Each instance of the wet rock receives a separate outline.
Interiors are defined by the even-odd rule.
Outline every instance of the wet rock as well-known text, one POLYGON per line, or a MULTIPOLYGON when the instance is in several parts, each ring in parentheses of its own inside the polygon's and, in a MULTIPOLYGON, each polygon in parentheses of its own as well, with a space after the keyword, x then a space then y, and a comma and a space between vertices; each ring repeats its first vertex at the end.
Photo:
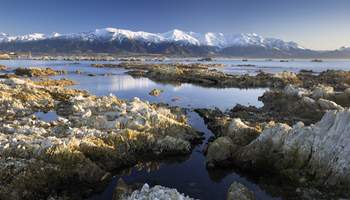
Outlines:
POLYGON ((128 199, 128 195, 129 197, 132 193, 133 192, 131 187, 126 184, 123 180, 123 179, 120 178, 117 183, 117 185, 114 190, 112 200, 117 200, 128 199))
POLYGON ((251 191, 246 187, 240 183, 238 182, 234 182, 230 185, 227 196, 227 200, 254 200, 256 199, 254 193, 251 191))
POLYGON ((15 70, 15 74, 19 76, 37 77, 38 76, 51 76, 56 75, 63 74, 67 73, 63 70, 59 70, 59 71, 51 69, 52 68, 39 68, 31 67, 29 68, 16 68, 15 70))
POLYGON ((163 90, 159 89, 154 89, 148 93, 150 94, 148 95, 155 96, 160 96, 161 94, 162 92, 163 94, 163 90))
POLYGON ((230 163, 229 161, 232 157, 233 152, 235 149, 235 147, 232 141, 229 137, 219 137, 211 143, 210 144, 208 148, 206 157, 207 159, 207 165, 210 167, 217 166, 219 165, 224 166, 228 163, 230 163))

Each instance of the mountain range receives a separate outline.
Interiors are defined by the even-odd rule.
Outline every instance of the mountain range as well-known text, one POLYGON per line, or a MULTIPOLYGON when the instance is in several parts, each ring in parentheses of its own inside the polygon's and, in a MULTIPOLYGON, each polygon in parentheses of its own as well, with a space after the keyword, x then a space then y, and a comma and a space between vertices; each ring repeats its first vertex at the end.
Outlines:
POLYGON ((305 57, 350 58, 350 48, 343 47, 337 50, 327 51, 317 51, 305 48, 294 42, 287 42, 280 39, 263 37, 254 33, 233 34, 213 33, 212 32, 204 33, 187 32, 176 29, 163 33, 152 33, 140 31, 136 32, 128 30, 112 28, 106 28, 88 32, 66 34, 55 33, 48 35, 38 33, 16 36, 11 36, 4 33, 0 33, 0 51, 9 51, 20 52, 30 51, 34 53, 90 53, 151 54, 162 54, 184 56, 208 56, 212 55, 223 56, 262 57, 292 57, 301 58, 305 57))

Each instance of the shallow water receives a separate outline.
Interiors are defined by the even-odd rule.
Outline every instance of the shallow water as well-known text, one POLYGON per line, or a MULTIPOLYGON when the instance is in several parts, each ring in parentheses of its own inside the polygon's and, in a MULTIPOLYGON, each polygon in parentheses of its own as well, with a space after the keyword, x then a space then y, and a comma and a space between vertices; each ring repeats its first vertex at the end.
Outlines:
MULTIPOLYGON (((207 199, 225 199, 228 187, 234 181, 239 181, 254 191, 258 199, 274 199, 270 189, 269 192, 264 191, 261 184, 256 184, 256 181, 228 170, 220 170, 208 171, 205 166, 205 158, 202 152, 209 137, 213 135, 206 127, 203 121, 197 114, 193 112, 193 108, 212 108, 217 107, 222 110, 228 109, 239 103, 245 105, 263 106, 257 99, 267 89, 246 89, 228 88, 222 89, 201 87, 190 84, 184 84, 174 85, 157 83, 146 78, 134 78, 128 75, 124 74, 125 70, 119 69, 97 68, 90 67, 91 62, 83 62, 77 63, 62 61, 0 61, 0 63, 13 68, 18 67, 30 66, 49 67, 56 69, 61 69, 72 72, 64 75, 53 77, 57 79, 66 78, 76 81, 78 84, 71 87, 86 90, 95 95, 108 95, 111 93, 120 98, 127 99, 131 99, 135 97, 152 102, 163 102, 172 105, 184 107, 190 110, 188 114, 191 125, 199 131, 204 133, 206 139, 203 145, 198 145, 194 150, 192 154, 187 157, 158 163, 147 163, 131 168, 128 174, 120 175, 116 176, 103 193, 92 196, 91 200, 104 200, 111 199, 113 190, 115 186, 117 179, 121 177, 129 184, 142 183, 157 184, 178 189, 181 192, 194 198, 207 199), (158 97, 154 97, 147 94, 155 87, 165 91, 158 97), (80 70, 83 74, 77 74, 73 72, 80 70), (93 74, 96 76, 87 76, 87 74, 93 74)), ((258 60, 254 61, 243 62, 239 60, 219 60, 228 66, 221 69, 230 73, 253 73, 259 69, 269 72, 276 72, 287 70, 311 69, 315 71, 322 71, 324 67, 333 66, 333 69, 350 69, 349 61, 326 61, 322 63, 313 63, 309 61, 293 61, 286 63, 281 63, 278 61, 262 61, 258 60), (238 64, 253 64, 261 67, 237 67, 238 64)), ((36 116, 46 121, 51 121, 56 119, 57 115, 54 112, 44 113, 39 112, 36 116)), ((281 194, 277 192, 276 199, 280 198, 281 194)))
POLYGON ((38 119, 48 122, 55 121, 58 117, 58 116, 55 111, 51 111, 49 112, 36 112, 35 115, 38 119))
MULTIPOLYGON (((260 70, 265 72, 274 73, 281 72, 286 70, 295 72, 299 72, 301 69, 312 70, 316 72, 320 72, 329 69, 339 70, 343 70, 350 71, 350 59, 324 59, 323 62, 311 62, 311 59, 289 59, 288 62, 280 62, 280 59, 274 59, 270 60, 262 59, 248 59, 248 61, 242 61, 242 59, 237 59, 217 58, 211 62, 202 62, 205 63, 216 63, 223 64, 226 66, 218 69, 223 71, 227 73, 238 74, 256 74, 260 70), (240 65, 254 65, 252 66, 238 66, 240 65)), ((84 71, 91 72, 109 73, 112 69, 102 68, 97 69, 89 67, 91 63, 118 63, 118 61, 111 62, 109 61, 78 61, 79 64, 77 66, 77 62, 67 61, 46 61, 24 60, 0 60, 0 64, 3 64, 10 67, 20 67, 39 66, 54 67, 57 69, 63 69, 73 71, 78 70, 84 67, 84 71)), ((191 58, 189 59, 169 59, 164 61, 164 63, 173 63, 177 62, 188 63, 198 63, 197 58, 191 58)), ((159 62, 148 61, 145 63, 163 63, 159 62)))
MULTIPOLYGON (((122 178, 127 184, 143 183, 147 183, 150 185, 160 185, 168 187, 175 188, 180 192, 188 195, 193 198, 206 200, 219 199, 225 199, 228 188, 233 181, 237 181, 243 184, 253 191, 258 199, 280 199, 278 198, 273 198, 252 181, 229 170, 221 170, 207 171, 205 164, 205 158, 202 152, 203 148, 207 144, 203 143, 195 148, 190 156, 180 159, 175 159, 163 162, 159 162, 147 163, 143 165, 131 168, 126 175, 115 176, 113 180, 103 193, 92 196, 89 200, 111 200, 118 178, 122 178)), ((202 119, 195 112, 190 112, 188 115, 190 123, 194 128, 204 133, 207 140, 212 134, 206 127, 202 119)))
POLYGON ((270 61, 258 59, 250 59, 244 63, 242 60, 237 60, 221 61, 226 67, 219 69, 227 73, 234 74, 257 74, 260 70, 265 72, 272 73, 276 73, 284 71, 291 71, 296 73, 303 69, 310 70, 317 72, 321 72, 329 69, 338 70, 343 70, 350 71, 350 60, 323 60, 323 62, 311 62, 311 60, 290 60, 287 62, 282 62, 278 59, 272 60, 270 61), (239 66, 241 65, 252 65, 250 66, 239 66))

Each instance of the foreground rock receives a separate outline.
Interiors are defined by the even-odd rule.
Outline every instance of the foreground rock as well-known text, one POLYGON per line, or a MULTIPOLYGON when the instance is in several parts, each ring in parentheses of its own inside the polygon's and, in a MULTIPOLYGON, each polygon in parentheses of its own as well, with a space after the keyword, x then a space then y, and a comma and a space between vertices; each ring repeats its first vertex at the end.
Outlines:
POLYGON ((193 200, 193 198, 191 198, 180 193, 175 189, 173 189, 157 185, 151 188, 148 184, 144 184, 140 190, 136 190, 131 193, 128 196, 127 191, 125 191, 125 187, 121 188, 120 185, 117 189, 118 192, 121 193, 125 192, 126 194, 114 194, 114 196, 113 200, 132 200, 147 199, 170 200, 193 200))
MULTIPOLYGON (((208 163, 212 166, 232 165, 245 170, 250 170, 268 172, 283 177, 285 181, 290 181, 300 186, 320 188, 323 191, 329 191, 323 195, 334 194, 341 197, 350 197, 350 172, 347 167, 350 166, 350 149, 348 144, 350 139, 350 110, 346 109, 339 111, 328 111, 319 122, 314 125, 306 126, 300 122, 291 127, 286 124, 276 123, 271 122, 263 127, 263 131, 258 135, 250 138, 250 142, 244 143, 232 139, 232 136, 221 136, 209 145, 207 157, 208 163), (221 148, 226 150, 221 150, 221 153, 216 152, 221 148)), ((241 138, 246 138, 246 126, 241 126, 242 131, 238 132, 241 138)))
POLYGON ((177 108, 169 108, 144 102, 136 98, 132 101, 124 101, 112 96, 96 97, 82 91, 69 89, 58 86, 41 86, 32 81, 23 79, 8 79, 0 83, 0 111, 4 114, 0 115, 0 199, 45 199, 63 195, 65 199, 82 199, 90 195, 92 191, 100 190, 110 179, 110 172, 139 162, 156 159, 160 159, 164 156, 187 154, 191 152, 192 145, 201 141, 201 136, 189 126, 182 110, 177 108), (57 120, 49 122, 38 120, 34 114, 38 112, 56 112, 59 116, 57 120))
POLYGON ((252 192, 246 187, 240 183, 236 182, 235 182, 231 184, 229 189, 228 192, 227 196, 227 200, 254 200, 256 199, 254 193, 252 192))
POLYGON ((41 68, 31 67, 29 68, 16 68, 15 70, 15 74, 19 76, 37 77, 42 76, 50 76, 64 74, 67 72, 63 70, 54 70, 50 68, 41 68))

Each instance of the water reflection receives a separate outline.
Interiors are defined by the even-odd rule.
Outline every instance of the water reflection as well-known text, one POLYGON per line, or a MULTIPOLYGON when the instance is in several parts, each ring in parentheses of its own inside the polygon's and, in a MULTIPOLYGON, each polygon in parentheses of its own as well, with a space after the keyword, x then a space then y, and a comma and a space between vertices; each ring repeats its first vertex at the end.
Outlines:
MULTIPOLYGON (((109 200, 112 198, 113 192, 119 178, 121 178, 129 185, 147 183, 152 186, 155 185, 162 185, 168 187, 175 188, 180 192, 195 198, 204 200, 221 199, 225 199, 230 184, 234 181, 238 181, 245 185, 254 192, 258 199, 280 199, 278 198, 273 198, 251 179, 238 175, 234 171, 221 169, 221 170, 208 171, 205 164, 205 158, 202 152, 205 142, 195 148, 192 154, 186 157, 178 157, 156 162, 150 162, 139 164, 132 168, 128 169, 122 173, 117 175, 103 193, 94 196, 88 199, 91 200, 109 200)), ((199 131, 203 132, 206 139, 207 140, 212 134, 205 125, 202 118, 197 114, 191 111, 188 115, 190 124, 199 131)))
POLYGON ((37 118, 46 122, 48 122, 55 121, 58 117, 57 113, 55 111, 52 111, 48 112, 37 112, 34 114, 37 118))
POLYGON ((266 90, 265 88, 249 89, 227 88, 223 88, 219 89, 215 88, 208 88, 187 84, 174 85, 157 83, 146 78, 132 78, 131 76, 127 75, 96 76, 92 77, 74 74, 59 76, 55 78, 67 78, 75 81, 79 83, 78 85, 72 86, 72 88, 86 90, 93 94, 101 96, 112 93, 120 98, 129 99, 136 97, 152 102, 163 102, 171 105, 189 108, 212 108, 217 107, 223 110, 230 108, 236 104, 239 103, 246 105, 262 106, 262 103, 258 99, 266 90), (164 91, 159 97, 150 96, 149 93, 153 88, 158 88, 164 91))

